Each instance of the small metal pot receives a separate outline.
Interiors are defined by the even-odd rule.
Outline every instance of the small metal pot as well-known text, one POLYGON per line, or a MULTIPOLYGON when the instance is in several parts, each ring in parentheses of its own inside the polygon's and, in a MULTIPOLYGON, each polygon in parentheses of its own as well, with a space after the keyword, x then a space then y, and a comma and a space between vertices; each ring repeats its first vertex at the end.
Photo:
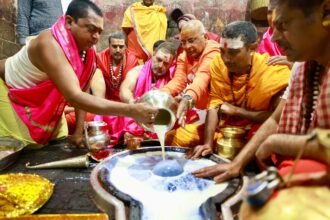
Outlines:
MULTIPOLYGON (((160 110, 159 111, 155 118, 154 124, 157 125, 167 125, 167 130, 171 130, 175 124, 176 120, 176 115, 178 104, 170 94, 157 90, 151 90, 143 95, 138 101, 138 103, 145 103, 151 106, 156 107, 160 110)), ((141 124, 142 127, 147 130, 150 131, 154 132, 153 126, 151 125, 141 124)))
POLYGON ((233 159, 245 144, 244 137, 245 133, 246 133, 245 129, 236 127, 226 127, 228 128, 223 128, 220 130, 223 135, 223 137, 219 138, 217 141, 217 143, 218 155, 228 159, 233 159))
POLYGON ((90 152, 95 153, 103 149, 107 146, 109 140, 108 135, 108 128, 107 123, 106 123, 102 121, 93 121, 89 122, 86 122, 84 127, 85 131, 85 141, 88 148, 90 152))

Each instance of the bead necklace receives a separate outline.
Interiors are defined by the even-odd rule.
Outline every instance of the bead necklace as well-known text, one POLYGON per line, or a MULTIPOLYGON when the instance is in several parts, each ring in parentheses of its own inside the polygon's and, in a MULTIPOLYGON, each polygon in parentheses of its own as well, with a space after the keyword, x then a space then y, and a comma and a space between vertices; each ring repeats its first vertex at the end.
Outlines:
MULTIPOLYGON (((247 95, 248 91, 248 84, 250 77, 250 69, 246 77, 245 82, 245 87, 244 98, 243 103, 245 109, 247 105, 248 93, 247 95)), ((238 106, 236 102, 236 98, 234 92, 233 85, 234 81, 233 77, 233 73, 229 73, 230 75, 230 80, 231 84, 230 85, 232 97, 233 101, 235 106, 238 106)))
POLYGON ((80 56, 83 63, 85 63, 86 56, 86 52, 84 49, 82 52, 81 50, 80 56))
POLYGON ((320 91, 320 87, 322 78, 322 75, 325 69, 323 66, 314 61, 313 61, 308 64, 308 70, 306 79, 304 101, 304 113, 303 117, 304 123, 304 132, 305 134, 308 130, 312 121, 312 115, 315 110, 317 104, 318 96, 320 91))
POLYGON ((119 86, 121 82, 122 78, 123 62, 121 62, 119 72, 117 78, 114 74, 113 65, 112 61, 110 61, 110 68, 109 66, 110 72, 110 83, 112 87, 112 88, 117 89, 119 86))

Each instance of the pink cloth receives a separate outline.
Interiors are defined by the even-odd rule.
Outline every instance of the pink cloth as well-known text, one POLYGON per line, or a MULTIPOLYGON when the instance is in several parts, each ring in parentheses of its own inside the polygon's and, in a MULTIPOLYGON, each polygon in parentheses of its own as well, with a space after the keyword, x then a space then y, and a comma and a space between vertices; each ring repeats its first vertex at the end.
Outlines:
MULTIPOLYGON (((13 107, 18 115, 28 128, 31 137, 39 144, 46 144, 52 136, 61 118, 64 108, 67 103, 63 96, 51 80, 48 80, 30 88, 21 89, 9 88, 8 95, 13 107)), ((78 78, 79 79, 81 88, 86 87, 96 67, 95 60, 96 54, 94 48, 86 51, 86 63, 82 64, 75 40, 70 30, 65 27, 65 17, 63 16, 52 26, 51 31, 53 36, 59 43, 78 78)))
MULTIPOLYGON (((136 99, 140 98, 143 94, 153 89, 152 86, 153 75, 152 72, 152 59, 150 59, 150 60, 146 62, 142 69, 136 84, 134 96, 135 100, 136 99)), ((162 87, 170 81, 170 74, 168 73, 162 77, 157 80, 154 86, 154 88, 158 89, 162 87)))
POLYGON ((271 41, 272 36, 273 32, 273 29, 270 27, 269 27, 266 32, 263 36, 263 38, 259 45, 257 52, 258 52, 261 54, 267 53, 271 56, 276 56, 280 55, 281 56, 285 56, 285 55, 281 50, 276 43, 271 41))
MULTIPOLYGON (((132 118, 119 116, 97 116, 93 119, 97 121, 102 120, 108 124, 109 134, 111 141, 110 145, 107 147, 112 147, 115 145, 119 144, 125 132, 128 132, 135 136, 141 136, 141 137, 145 134, 145 130, 135 122, 132 118)), ((168 73, 164 76, 158 79, 155 84, 153 88, 152 85, 152 58, 146 62, 141 70, 140 74, 137 81, 134 95, 135 99, 137 99, 150 90, 155 89, 159 89, 170 81, 170 73, 168 73)), ((154 139, 157 139, 157 135, 151 132, 147 132, 147 135, 154 139)))

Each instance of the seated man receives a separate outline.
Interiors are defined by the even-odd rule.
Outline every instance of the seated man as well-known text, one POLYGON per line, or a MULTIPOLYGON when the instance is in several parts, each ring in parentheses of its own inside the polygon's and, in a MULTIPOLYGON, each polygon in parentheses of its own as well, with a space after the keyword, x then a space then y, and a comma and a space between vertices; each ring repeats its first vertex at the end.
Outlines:
POLYGON ((330 36, 330 0, 311 1, 305 0, 296 1, 292 0, 280 0, 277 8, 277 14, 274 21, 274 28, 273 39, 284 51, 290 61, 306 61, 297 64, 293 67, 288 94, 285 101, 282 101, 272 115, 261 127, 251 140, 234 160, 229 164, 221 165, 217 165, 199 170, 193 173, 199 177, 214 176, 214 181, 221 182, 229 178, 237 176, 247 163, 253 159, 256 153, 257 158, 261 161, 267 160, 272 154, 276 153, 276 165, 278 166, 280 174, 284 176, 292 170, 294 156, 295 158, 303 145, 304 149, 302 155, 302 159, 296 164, 295 173, 325 172, 327 163, 326 156, 323 151, 323 145, 316 139, 306 143, 307 139, 310 138, 310 132, 315 128, 330 129, 330 119, 329 115, 330 103, 329 99, 330 83, 330 71, 329 67, 330 57, 329 52, 330 44, 329 40, 330 36))
MULTIPOLYGON (((182 27, 187 21, 194 20, 199 20, 192 14, 184 14, 178 18, 176 22, 178 27, 179 31, 181 31, 182 27)), ((214 33, 210 32, 206 32, 208 41, 209 40, 213 40, 219 43, 220 41, 220 36, 214 33)), ((174 37, 179 38, 180 38, 180 35, 174 37)))
POLYGON ((208 94, 209 92, 208 87, 210 80, 210 64, 213 59, 219 52, 219 44, 212 40, 207 40, 206 32, 202 23, 197 20, 192 20, 186 22, 183 26, 180 33, 181 42, 184 52, 178 57, 176 70, 173 78, 162 90, 171 94, 172 96, 183 95, 178 108, 177 115, 178 121, 181 126, 185 124, 187 112, 196 104, 196 107, 200 109, 205 109, 208 101, 208 94))
POLYGON ((280 64, 282 65, 286 65, 291 69, 293 63, 288 61, 287 58, 283 52, 278 46, 276 43, 271 41, 272 36, 273 32, 273 21, 275 14, 275 8, 277 0, 270 0, 269 2, 267 15, 267 19, 269 26, 267 30, 264 34, 260 42, 258 47, 257 52, 261 54, 267 53, 271 56, 270 57, 267 63, 270 65, 276 65, 280 64))
POLYGON ((254 132, 259 126, 259 124, 266 120, 271 114, 272 110, 276 107, 279 97, 287 86, 290 74, 290 70, 285 66, 270 66, 265 63, 269 57, 267 54, 261 55, 254 52, 257 46, 257 32, 255 27, 252 23, 243 21, 237 21, 226 26, 223 32, 220 47, 221 52, 214 59, 211 65, 211 84, 210 98, 205 125, 189 125, 184 128, 178 129, 173 139, 178 146, 195 147, 192 156, 194 158, 212 153, 215 139, 214 137, 221 138, 214 132, 221 127, 231 127, 235 126, 247 128, 251 128, 250 132, 254 132))
MULTIPOLYGON (((123 102, 129 103, 133 103, 145 93, 153 89, 158 89, 162 87, 170 81, 170 74, 169 70, 176 55, 176 48, 173 44, 168 42, 164 42, 158 46, 154 56, 148 61, 143 65, 137 66, 129 71, 127 74, 127 76, 123 82, 120 89, 120 97, 123 102)), ((103 116, 102 120, 106 122, 110 125, 110 136, 112 140, 112 145, 116 145, 123 136, 125 132, 128 132, 135 136, 144 136, 144 129, 136 124, 132 119, 123 117, 107 116, 103 116)), ((158 138, 154 134, 153 138, 158 138)))
POLYGON ((153 53, 153 45, 156 41, 161 40, 165 40, 166 36, 167 25, 166 8, 162 6, 154 4, 154 0, 142 0, 142 2, 136 2, 129 6, 125 11, 122 26, 123 31, 126 33, 128 41, 128 49, 143 63, 150 59, 153 53))
POLYGON ((49 30, 43 31, 39 36, 32 40, 16 54, 6 60, 0 60, 0 136, 10 136, 22 141, 26 144, 46 144, 50 139, 64 137, 68 134, 63 114, 64 108, 68 101, 73 107, 98 114, 110 114, 130 116, 145 123, 151 122, 158 110, 142 104, 132 105, 110 101, 89 95, 83 91, 87 90, 90 79, 96 67, 94 45, 98 42, 103 26, 102 12, 93 2, 86 0, 73 0, 70 4, 65 16, 61 17, 49 30))
POLYGON ((91 87, 93 95, 115 101, 121 101, 119 96, 121 83, 125 80, 127 73, 134 67, 138 65, 138 59, 131 53, 129 51, 126 46, 126 39, 125 35, 121 32, 115 32, 111 33, 108 39, 109 47, 98 54, 97 58, 98 64, 97 62, 98 68, 95 74, 91 83, 91 87))
MULTIPOLYGON (((121 101, 119 95, 120 86, 125 78, 128 71, 134 67, 138 65, 138 61, 136 57, 126 49, 126 40, 125 35, 121 32, 115 32, 110 34, 108 41, 109 45, 107 49, 104 50, 97 55, 97 64, 98 68, 95 73, 92 79, 91 84, 92 95, 114 101, 121 101)), ((76 142, 83 138, 81 137, 83 126, 83 120, 76 121, 74 109, 73 109, 65 114, 68 125, 69 130, 69 134, 72 134, 71 139, 72 142, 79 145, 76 142), (76 123, 79 124, 76 130, 76 123)), ((95 115, 88 112, 85 118, 86 121, 93 121, 95 115)), ((71 108, 66 108, 67 111, 71 108)))

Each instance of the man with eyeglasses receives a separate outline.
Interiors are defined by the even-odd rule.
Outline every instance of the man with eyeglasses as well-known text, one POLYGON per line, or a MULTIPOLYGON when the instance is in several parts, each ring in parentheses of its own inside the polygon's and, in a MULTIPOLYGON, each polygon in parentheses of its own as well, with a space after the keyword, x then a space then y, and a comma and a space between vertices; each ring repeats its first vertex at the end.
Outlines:
POLYGON ((236 126, 246 128, 251 128, 251 133, 248 133, 248 138, 271 114, 272 110, 276 108, 283 91, 286 87, 288 83, 290 75, 290 71, 288 67, 284 65, 271 66, 267 64, 268 54, 262 55, 254 52, 257 47, 257 32, 255 26, 250 22, 238 21, 230 24, 225 27, 220 43, 220 51, 213 60, 210 67, 211 78, 210 87, 210 96, 205 125, 197 125, 193 124, 189 125, 184 129, 178 129, 175 137, 176 141, 180 146, 193 147, 192 154, 187 156, 194 159, 212 153, 214 149, 214 142, 222 136, 218 131, 219 128, 236 126))
POLYGON ((177 117, 179 120, 179 124, 183 126, 185 125, 187 111, 195 106, 200 109, 205 109, 207 104, 209 91, 208 89, 208 85, 210 81, 210 64, 213 59, 219 52, 219 44, 212 40, 207 40, 207 37, 205 29, 202 23, 197 20, 192 20, 186 22, 183 26, 180 33, 181 39, 181 44, 184 50, 184 52, 180 54, 177 60, 177 67, 173 79, 162 89, 174 96, 182 95, 182 96, 177 113, 177 117))

